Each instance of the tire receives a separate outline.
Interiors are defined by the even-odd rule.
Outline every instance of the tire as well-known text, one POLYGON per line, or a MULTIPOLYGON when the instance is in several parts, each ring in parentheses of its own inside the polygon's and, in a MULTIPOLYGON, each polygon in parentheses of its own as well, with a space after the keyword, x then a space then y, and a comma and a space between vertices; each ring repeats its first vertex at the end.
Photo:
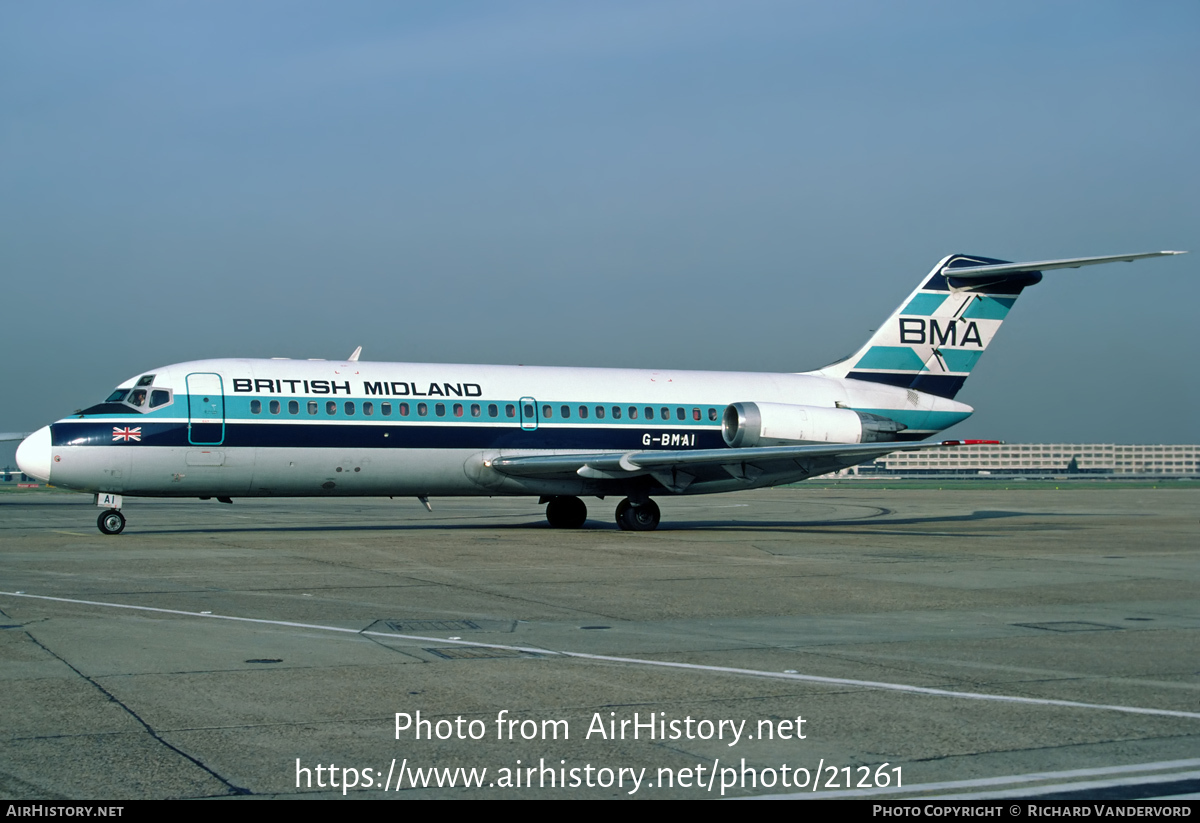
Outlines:
POLYGON ((568 496, 566 497, 556 497, 549 501, 546 512, 547 519, 552 528, 577 529, 584 525, 587 515, 587 508, 583 501, 576 497, 568 496))
POLYGON ((656 529, 660 523, 661 513, 656 503, 649 499, 640 504, 634 504, 627 498, 618 505, 616 513, 617 523, 622 530, 635 531, 651 531, 656 529))
POLYGON ((631 501, 627 498, 621 501, 616 508, 615 516, 616 522, 621 530, 631 530, 631 527, 627 521, 627 512, 632 506, 631 501))
POLYGON ((101 513, 98 518, 97 523, 99 529, 103 534, 110 535, 115 535, 121 533, 125 527, 126 523, 125 516, 118 510, 112 509, 101 513))

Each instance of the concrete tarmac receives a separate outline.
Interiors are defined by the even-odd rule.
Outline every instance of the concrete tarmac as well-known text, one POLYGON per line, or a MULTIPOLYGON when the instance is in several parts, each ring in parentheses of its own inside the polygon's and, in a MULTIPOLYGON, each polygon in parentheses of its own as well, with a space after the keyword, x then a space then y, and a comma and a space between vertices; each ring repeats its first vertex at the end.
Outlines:
POLYGON ((655 533, 621 533, 612 520, 616 500, 587 500, 592 519, 579 531, 550 530, 533 499, 435 499, 430 514, 416 500, 127 501, 128 530, 113 538, 98 533, 90 497, 40 492, 0 495, 0 670, 5 723, 0 736, 0 794, 9 799, 97 799, 236 797, 740 797, 789 794, 811 797, 1183 797, 1200 789, 1200 490, 1073 488, 1069 490, 828 490, 800 487, 661 501, 663 524, 655 533))

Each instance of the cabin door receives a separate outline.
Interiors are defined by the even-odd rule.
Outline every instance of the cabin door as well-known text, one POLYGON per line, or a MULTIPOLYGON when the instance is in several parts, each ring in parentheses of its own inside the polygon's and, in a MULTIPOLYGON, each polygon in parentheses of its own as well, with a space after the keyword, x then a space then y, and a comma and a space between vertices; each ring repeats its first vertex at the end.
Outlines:
POLYGON ((220 445, 224 442, 225 424, 222 377, 214 373, 194 373, 188 375, 186 379, 187 386, 189 419, 188 428, 188 442, 193 445, 220 445))

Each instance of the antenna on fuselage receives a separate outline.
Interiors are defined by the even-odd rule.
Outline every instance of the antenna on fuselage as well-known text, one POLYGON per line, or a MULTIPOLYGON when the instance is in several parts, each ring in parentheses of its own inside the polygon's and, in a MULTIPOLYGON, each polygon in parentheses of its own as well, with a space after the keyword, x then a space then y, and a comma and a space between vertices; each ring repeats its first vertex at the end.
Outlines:
POLYGON ((357 362, 362 351, 362 347, 360 344, 348 358, 348 362, 357 362))

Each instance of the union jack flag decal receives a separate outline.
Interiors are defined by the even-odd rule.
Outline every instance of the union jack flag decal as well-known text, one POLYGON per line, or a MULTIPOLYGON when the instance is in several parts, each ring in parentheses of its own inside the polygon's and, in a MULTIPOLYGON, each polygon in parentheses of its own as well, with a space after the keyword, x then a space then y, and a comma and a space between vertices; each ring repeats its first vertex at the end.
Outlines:
POLYGON ((130 428, 113 427, 113 442, 121 441, 126 442, 132 441, 140 442, 141 438, 141 427, 130 428))

